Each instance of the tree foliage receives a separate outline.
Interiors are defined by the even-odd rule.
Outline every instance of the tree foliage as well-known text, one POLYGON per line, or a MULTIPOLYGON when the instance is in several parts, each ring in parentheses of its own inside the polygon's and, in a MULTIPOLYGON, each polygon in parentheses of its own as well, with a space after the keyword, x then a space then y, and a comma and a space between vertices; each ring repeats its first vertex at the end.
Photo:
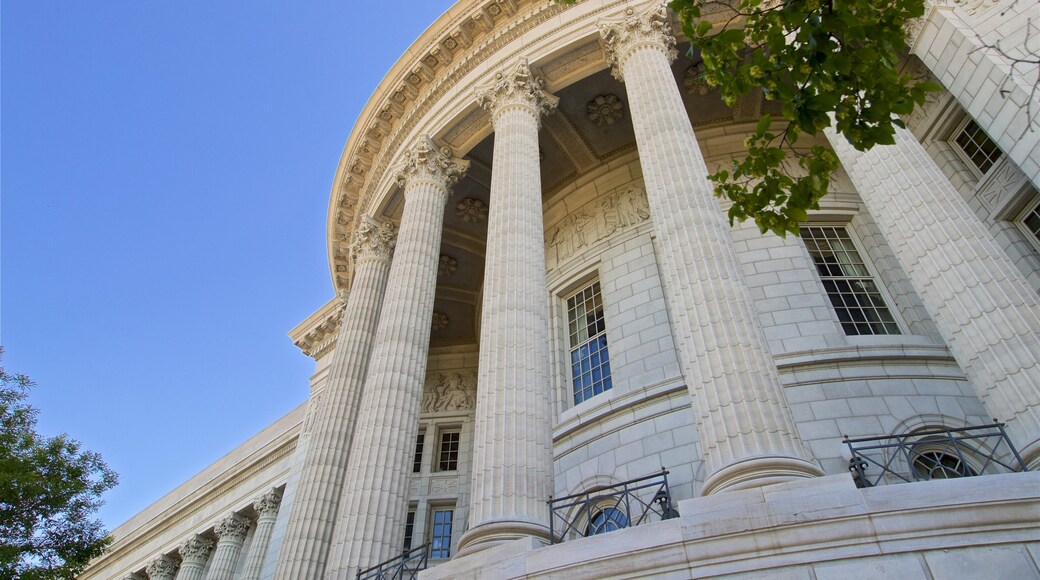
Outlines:
POLYGON ((923 0, 672 0, 668 6, 679 15, 684 32, 703 59, 705 82, 719 88, 724 101, 731 107, 739 97, 760 86, 766 99, 780 103, 779 119, 764 114, 746 141, 747 156, 711 176, 717 195, 733 201, 729 214, 730 221, 753 218, 762 232, 797 233, 809 210, 817 208, 839 163, 833 152, 818 144, 804 151, 793 148, 801 134, 814 136, 832 124, 857 150, 867 150, 877 144, 893 144, 896 126, 904 126, 898 115, 908 115, 925 100, 926 92, 939 88, 931 83, 914 83, 909 75, 901 71, 899 53, 905 49, 904 22, 923 15, 923 0))
POLYGON ((26 396, 34 384, 26 375, 9 374, 0 367, 0 578, 17 578, 24 580, 72 579, 85 567, 89 560, 102 554, 111 541, 99 521, 91 517, 102 503, 101 494, 116 484, 118 476, 105 465, 99 454, 81 449, 81 444, 64 434, 48 438, 36 433, 38 411, 26 403, 26 396))

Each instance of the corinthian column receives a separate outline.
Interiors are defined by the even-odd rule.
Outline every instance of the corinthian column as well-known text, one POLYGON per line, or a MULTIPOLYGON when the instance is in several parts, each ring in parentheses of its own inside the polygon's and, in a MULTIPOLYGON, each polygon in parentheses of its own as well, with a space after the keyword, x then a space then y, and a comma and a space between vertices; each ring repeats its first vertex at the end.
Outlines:
POLYGON ((260 575, 281 501, 281 494, 275 491, 271 491, 253 500, 253 507, 258 515, 255 530, 242 572, 242 580, 257 580, 260 575))
POLYGON ((368 216, 363 216, 351 247, 351 255, 355 264, 351 291, 346 301, 329 376, 320 398, 313 402, 317 407, 302 472, 292 505, 284 542, 279 553, 276 577, 284 580, 313 579, 321 576, 333 538, 336 518, 343 487, 365 375, 380 313, 394 244, 392 225, 381 225, 368 216))
POLYGON ((472 493, 469 516, 470 525, 459 544, 467 550, 525 536, 548 539, 546 499, 551 495, 552 480, 550 374, 548 354, 548 308, 545 279, 544 235, 538 138, 541 115, 553 112, 559 100, 545 91, 524 63, 478 97, 491 114, 495 133, 479 356, 478 389, 475 417, 472 493))
POLYGON ((178 566, 174 559, 165 555, 163 555, 149 562, 145 570, 147 575, 150 580, 174 580, 178 566))
POLYGON ((365 385, 344 491, 337 520, 335 539, 325 574, 326 579, 353 578, 358 568, 365 568, 400 554, 407 511, 407 495, 429 346, 444 208, 452 187, 469 164, 451 157, 447 151, 439 151, 425 135, 410 153, 397 178, 403 186, 405 200, 399 235, 365 385))
POLYGON ((198 535, 194 535, 188 538, 179 548, 182 559, 179 571, 176 576, 176 580, 202 580, 206 563, 214 545, 213 541, 198 535))
POLYGON ((964 370, 989 414, 1008 423, 1008 433, 1028 464, 1040 465, 1040 303, 1013 263, 913 135, 898 127, 894 146, 876 146, 868 152, 858 152, 830 128, 825 132, 866 206, 936 324, 958 364, 964 370))
POLYGON ((625 83, 654 226, 658 236, 662 266, 673 283, 666 286, 682 334, 680 352, 708 472, 702 494, 744 488, 822 474, 800 442, 784 396, 781 381, 760 326, 732 244, 727 220, 712 192, 707 169, 669 64, 675 58, 674 39, 661 13, 637 14, 628 8, 624 21, 600 28, 615 77, 625 83))
POLYGON ((233 576, 244 541, 250 526, 249 521, 240 515, 232 513, 218 523, 214 529, 218 539, 213 557, 213 562, 206 575, 206 580, 230 580, 233 576))

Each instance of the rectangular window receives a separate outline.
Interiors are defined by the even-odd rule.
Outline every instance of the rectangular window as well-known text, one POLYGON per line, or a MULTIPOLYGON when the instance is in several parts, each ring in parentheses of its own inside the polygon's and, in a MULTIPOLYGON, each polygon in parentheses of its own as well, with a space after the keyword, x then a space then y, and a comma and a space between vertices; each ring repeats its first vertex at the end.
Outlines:
POLYGON ((1022 216, 1021 221, 1022 226, 1034 237, 1033 241, 1037 243, 1040 249, 1040 202, 1038 202, 1022 216))
POLYGON ((446 559, 451 557, 451 541, 453 517, 453 509, 434 509, 432 517, 431 536, 431 544, 430 559, 446 559))
POLYGON ((862 259, 845 227, 806 226, 801 228, 801 236, 816 266, 828 296, 847 335, 879 335, 900 333, 898 326, 884 301, 880 290, 862 259))
POLYGON ((1001 151, 974 120, 969 120, 953 140, 976 168, 983 174, 987 173, 1001 155, 1001 151))
POLYGON ((414 528, 415 516, 416 514, 414 509, 410 509, 407 513, 405 527, 403 550, 407 551, 411 549, 414 528))
POLYGON ((457 470, 459 453, 460 434, 457 430, 453 432, 442 432, 440 442, 438 468, 439 471, 450 471, 457 470))
POLYGON ((413 458, 413 473, 417 473, 421 472, 425 433, 419 433, 417 436, 415 450, 413 458))
POLYGON ((579 291, 567 300, 567 310, 572 384, 575 404, 580 403, 594 396, 612 388, 611 374, 605 329, 604 311, 599 282, 597 281, 579 291))

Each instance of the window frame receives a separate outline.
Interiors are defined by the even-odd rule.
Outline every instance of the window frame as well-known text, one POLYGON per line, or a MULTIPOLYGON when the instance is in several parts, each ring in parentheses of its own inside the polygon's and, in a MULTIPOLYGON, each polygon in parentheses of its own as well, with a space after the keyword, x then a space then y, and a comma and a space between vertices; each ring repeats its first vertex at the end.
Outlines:
POLYGON ((461 462, 461 428, 455 426, 451 427, 445 427, 438 429, 437 436, 436 458, 432 467, 431 472, 442 473, 458 471, 460 460, 461 462), (443 459, 445 452, 445 437, 455 435, 454 446, 454 450, 448 450, 449 455, 454 452, 454 459, 448 459, 447 462, 454 462, 454 467, 450 468, 443 467, 445 459, 443 459))
MULTIPOLYGON (((889 292, 887 286, 877 270, 873 259, 863 246, 852 223, 844 221, 815 221, 800 224, 800 237, 821 287, 822 292, 827 299, 838 323, 846 337, 852 338, 859 337, 892 337, 905 336, 910 334, 895 301, 889 292), (863 267, 869 276, 846 276, 845 279, 862 279, 869 278, 875 287, 898 332, 881 334, 875 333, 860 333, 852 334, 847 331, 845 322, 841 318, 824 281, 824 277, 820 272, 811 251, 805 242, 804 231, 813 228, 836 228, 844 231, 857 254, 863 267)), ((834 279, 829 275, 826 279, 834 279)))
POLYGON ((571 287, 568 292, 561 294, 563 331, 562 337, 565 351, 564 364, 566 368, 567 392, 572 405, 578 405, 588 401, 613 389, 613 372, 610 365, 609 344, 606 317, 606 308, 601 281, 597 276, 584 277, 580 282, 571 287), (573 310, 570 302, 595 286, 596 290, 587 300, 592 300, 598 295, 598 305, 603 314, 598 319, 599 330, 576 345, 571 344, 574 333, 570 330, 574 321, 570 318, 573 310), (602 341, 602 345, 595 354, 589 352, 589 375, 591 382, 587 388, 578 385, 573 365, 583 363, 585 356, 574 362, 574 353, 596 341, 602 341), (593 370, 592 362, 595 357, 600 357, 601 362, 593 370), (595 380, 593 371, 600 371, 600 380, 595 380), (579 401, 579 394, 589 390, 589 394, 582 394, 579 401), (597 386, 602 388, 597 392, 597 386), (602 361, 604 354, 606 359, 602 361))
MULTIPOLYGON (((948 141, 969 168, 980 179, 997 166, 1004 153, 999 146, 976 120, 969 115, 965 115, 964 119, 958 123, 952 132, 948 141), (981 134, 996 148, 997 156, 990 158, 989 153, 984 153, 989 163, 985 171, 978 165, 971 154, 960 144, 960 139, 973 123, 981 134)), ((977 143, 972 135, 969 139, 983 152, 982 143, 977 143)))
POLYGON ((458 507, 454 504, 434 504, 429 507, 428 525, 427 529, 430 543, 430 547, 429 556, 431 560, 446 560, 452 557, 454 543, 453 539, 455 531, 455 515, 458 507), (448 512, 450 517, 447 523, 447 535, 437 535, 439 525, 444 525, 443 521, 438 525, 437 518, 437 514, 448 512), (447 538, 447 546, 442 548, 437 547, 437 538, 447 538), (441 553, 445 554, 443 556, 439 555, 441 553))
POLYGON ((1022 232, 1037 253, 1040 253, 1040 231, 1034 233, 1026 223, 1026 219, 1034 212, 1040 220, 1040 194, 1035 194, 1028 199, 1025 205, 1025 209, 1018 213, 1012 221, 1022 232))

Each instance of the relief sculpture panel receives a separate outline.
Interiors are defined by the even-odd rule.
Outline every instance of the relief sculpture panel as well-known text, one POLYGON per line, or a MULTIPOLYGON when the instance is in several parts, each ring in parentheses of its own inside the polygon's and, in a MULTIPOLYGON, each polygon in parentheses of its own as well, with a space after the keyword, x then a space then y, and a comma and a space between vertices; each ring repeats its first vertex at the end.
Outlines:
POLYGON ((587 247, 619 231, 650 219, 650 211, 643 186, 630 185, 619 189, 609 194, 582 206, 551 227, 546 234, 546 262, 549 267, 555 266, 587 247))
POLYGON ((467 410, 474 408, 477 382, 476 370, 447 372, 439 371, 427 373, 422 404, 422 412, 426 413, 437 412, 467 410))

